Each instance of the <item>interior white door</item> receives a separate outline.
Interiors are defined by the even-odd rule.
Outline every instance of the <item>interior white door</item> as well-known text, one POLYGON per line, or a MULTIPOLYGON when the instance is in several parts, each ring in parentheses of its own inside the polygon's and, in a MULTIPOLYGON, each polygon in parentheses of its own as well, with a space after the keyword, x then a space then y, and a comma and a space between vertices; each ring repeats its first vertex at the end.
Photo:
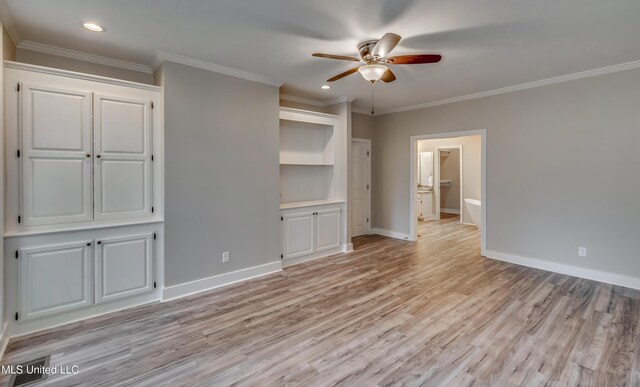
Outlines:
POLYGON ((94 123, 96 158, 95 173, 95 219, 131 218, 148 216, 152 213, 151 178, 151 156, 151 101, 101 95, 95 95, 94 100, 94 123))
POLYGON ((91 92, 25 84, 22 88, 21 109, 22 113, 21 148, 22 146, 21 164, 23 223, 27 225, 38 225, 84 221, 92 219, 92 184, 91 180, 92 168, 91 145, 91 92))
POLYGON ((314 218, 313 212, 301 212, 299 213, 285 214, 282 218, 283 227, 282 234, 282 254, 284 259, 299 257, 312 253, 314 250, 313 238, 314 218))
POLYGON ((363 235, 369 233, 370 225, 369 221, 370 215, 370 183, 369 179, 370 173, 370 144, 353 140, 352 145, 351 186, 351 201, 350 205, 351 221, 351 233, 352 237, 363 235))
POLYGON ((96 242, 95 265, 95 294, 96 304, 128 297, 153 290, 152 265, 152 243, 153 233, 101 239, 96 242))
POLYGON ((19 250, 19 278, 20 282, 19 309, 19 321, 37 318, 86 307, 92 305, 91 272, 91 241, 85 241, 55 245, 26 248, 19 250))
POLYGON ((340 238, 340 208, 335 208, 333 209, 316 210, 315 221, 315 251, 321 251, 339 247, 341 243, 340 238))

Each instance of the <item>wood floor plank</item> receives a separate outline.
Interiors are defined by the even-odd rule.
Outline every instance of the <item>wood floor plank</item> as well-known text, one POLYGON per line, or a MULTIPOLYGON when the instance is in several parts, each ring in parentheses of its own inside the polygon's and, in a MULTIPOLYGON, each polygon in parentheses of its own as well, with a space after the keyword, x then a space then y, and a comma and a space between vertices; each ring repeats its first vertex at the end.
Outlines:
MULTIPOLYGON (((640 292, 634 290, 486 259, 479 255, 480 236, 475 226, 461 225, 457 217, 445 216, 441 221, 421 222, 416 243, 376 236, 365 236, 354 239, 355 251, 292 266, 279 273, 165 303, 157 303, 52 329, 10 341, 2 364, 14 364, 51 354, 51 366, 79 365, 79 375, 53 375, 39 385, 64 386, 331 386, 443 385, 460 386, 583 386, 638 385, 640 381, 640 292)), ((9 375, 1 375, 0 384, 7 384, 9 375)))

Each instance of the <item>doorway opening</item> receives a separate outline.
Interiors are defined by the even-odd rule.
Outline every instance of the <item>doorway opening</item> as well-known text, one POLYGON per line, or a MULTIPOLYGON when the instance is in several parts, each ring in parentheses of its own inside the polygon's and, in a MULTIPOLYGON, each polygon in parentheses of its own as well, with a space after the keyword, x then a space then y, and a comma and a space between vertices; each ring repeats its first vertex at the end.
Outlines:
POLYGON ((425 231, 429 224, 437 225, 440 220, 468 225, 460 227, 476 227, 480 229, 481 239, 481 253, 484 254, 486 249, 486 206, 485 202, 486 188, 486 130, 474 130, 473 131, 455 132, 411 137, 410 147, 410 185, 410 240, 417 240, 420 230, 425 231))

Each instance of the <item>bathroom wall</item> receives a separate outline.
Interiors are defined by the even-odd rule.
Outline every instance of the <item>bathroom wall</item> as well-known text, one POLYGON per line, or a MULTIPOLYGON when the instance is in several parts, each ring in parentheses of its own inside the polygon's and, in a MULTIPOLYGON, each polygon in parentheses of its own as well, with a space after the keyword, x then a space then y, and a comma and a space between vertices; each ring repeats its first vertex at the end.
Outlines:
POLYGON ((441 153, 440 164, 440 180, 450 180, 452 185, 446 186, 441 186, 440 192, 441 206, 441 212, 445 212, 449 211, 453 213, 460 212, 460 184, 461 180, 460 173, 460 151, 457 149, 453 149, 447 153, 441 153))
MULTIPOLYGON (((469 136, 418 141, 418 152, 428 151, 435 152, 436 147, 443 148, 454 146, 462 146, 463 154, 463 175, 461 179, 463 183, 463 197, 481 200, 481 138, 478 134, 477 136, 469 136)), ((458 193, 457 198, 454 196, 446 202, 446 206, 443 206, 441 201, 441 207, 459 209, 460 198, 458 193), (451 203, 457 201, 457 206, 451 203), (450 205, 455 207, 449 207, 450 205)), ((465 208, 463 211, 463 223, 474 223, 469 216, 468 212, 465 208)), ((450 187, 447 191, 456 191, 450 187)), ((451 155, 447 158, 456 158, 451 155)), ((378 219, 374 217, 374 222, 378 219)))

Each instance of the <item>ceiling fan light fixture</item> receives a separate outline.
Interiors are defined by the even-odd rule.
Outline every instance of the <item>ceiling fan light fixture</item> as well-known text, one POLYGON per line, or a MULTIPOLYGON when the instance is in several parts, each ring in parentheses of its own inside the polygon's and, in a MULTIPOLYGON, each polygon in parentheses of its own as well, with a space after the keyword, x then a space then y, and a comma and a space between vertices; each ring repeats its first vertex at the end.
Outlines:
POLYGON ((358 71, 363 77, 365 79, 370 82, 374 82, 380 80, 384 74, 388 69, 386 66, 379 64, 369 64, 359 67, 358 71))

